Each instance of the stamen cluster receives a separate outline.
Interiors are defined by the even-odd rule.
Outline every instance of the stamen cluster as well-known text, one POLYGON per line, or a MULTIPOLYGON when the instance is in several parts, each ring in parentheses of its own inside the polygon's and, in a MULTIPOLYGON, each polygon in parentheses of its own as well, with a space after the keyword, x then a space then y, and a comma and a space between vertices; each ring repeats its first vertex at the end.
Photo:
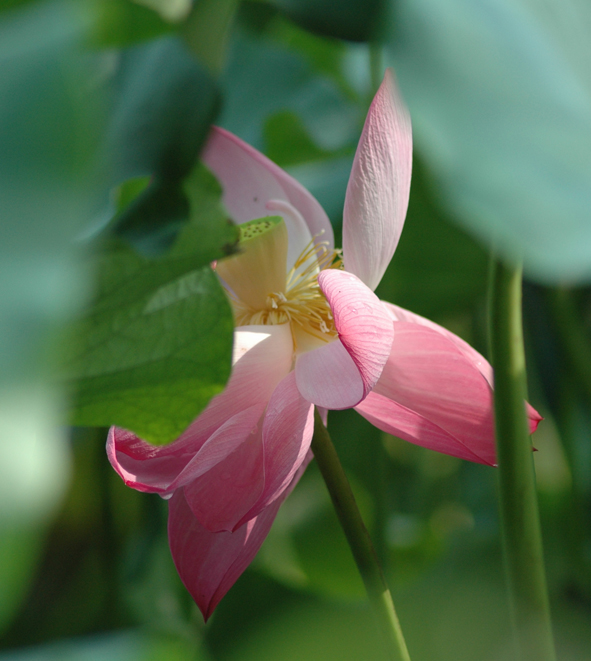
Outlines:
POLYGON ((285 292, 268 292, 264 309, 254 310, 235 297, 231 297, 237 326, 254 324, 271 325, 290 323, 293 329, 296 324, 300 329, 317 338, 328 342, 337 336, 331 311, 327 301, 318 284, 317 277, 319 272, 327 268, 342 269, 341 250, 330 249, 328 242, 316 242, 312 239, 298 258, 286 277, 285 292))

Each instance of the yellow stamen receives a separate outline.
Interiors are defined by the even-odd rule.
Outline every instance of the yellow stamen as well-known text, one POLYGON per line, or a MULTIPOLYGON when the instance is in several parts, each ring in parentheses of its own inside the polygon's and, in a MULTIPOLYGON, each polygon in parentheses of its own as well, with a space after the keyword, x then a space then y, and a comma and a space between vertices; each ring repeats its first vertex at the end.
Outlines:
POLYGON ((330 249, 328 242, 316 242, 312 239, 298 258, 286 277, 285 286, 282 290, 267 292, 265 304, 256 309, 248 305, 235 295, 229 294, 234 310, 236 326, 255 324, 270 325, 290 323, 294 334, 294 345, 296 345, 296 336, 302 337, 301 332, 328 343, 337 336, 331 311, 327 301, 318 284, 317 277, 319 272, 327 268, 342 268, 342 260, 340 250, 330 249))

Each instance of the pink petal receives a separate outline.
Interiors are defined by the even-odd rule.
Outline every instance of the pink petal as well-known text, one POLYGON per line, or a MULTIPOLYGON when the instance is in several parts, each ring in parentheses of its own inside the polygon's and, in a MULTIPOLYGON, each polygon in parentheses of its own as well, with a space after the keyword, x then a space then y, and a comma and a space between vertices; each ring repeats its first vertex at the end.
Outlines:
POLYGON ((307 224, 313 237, 319 237, 321 241, 327 242, 330 249, 334 248, 334 235, 331 223, 323 208, 304 186, 272 162, 265 159, 269 165, 270 169, 275 175, 282 185, 288 196, 289 200, 293 205, 301 213, 307 224))
MULTIPOLYGON (((205 528, 213 532, 234 530, 238 523, 257 501, 263 490, 265 478, 263 466, 262 424, 249 425, 249 421, 240 420, 237 424, 241 426, 241 442, 234 451, 184 487, 185 498, 194 515, 205 528)), ((214 440, 218 441, 222 439, 221 435, 214 440)))
POLYGON ((169 515, 168 530, 171 552, 180 577, 200 609, 205 620, 209 618, 220 601, 253 559, 265 538, 280 506, 296 484, 311 457, 309 452, 306 459, 288 487, 268 508, 233 532, 210 532, 197 521, 187 503, 182 489, 177 490, 169 502, 169 515))
POLYGON ((372 391, 355 409, 372 424, 379 429, 407 441, 435 451, 479 463, 484 463, 492 465, 492 461, 485 461, 474 453, 465 445, 452 435, 441 428, 427 418, 388 398, 372 391))
POLYGON ((176 491, 169 504, 169 516, 168 529, 171 552, 179 575, 207 621, 220 601, 253 559, 269 531, 280 505, 279 500, 257 517, 251 520, 234 532, 212 532, 203 527, 194 516, 184 497, 183 489, 176 491))
POLYGON ((211 133, 201 158, 220 181, 224 190, 223 201, 235 221, 240 223, 270 215, 266 205, 269 200, 281 200, 291 203, 305 219, 312 237, 322 233, 322 240, 329 241, 331 249, 334 243, 332 227, 323 209, 311 194, 298 182, 258 151, 229 132, 218 127, 212 127, 211 133))
POLYGON ((292 371, 278 386, 270 399, 263 423, 263 460, 264 488, 256 503, 247 513, 238 525, 257 515, 279 497, 285 490, 304 461, 310 448, 314 427, 314 406, 302 397, 296 385, 295 375, 292 371))
POLYGON ((215 431, 193 457, 170 485, 169 490, 175 490, 186 485, 200 477, 231 455, 256 431, 265 409, 266 401, 243 410, 231 417, 215 431))
POLYGON ((456 335, 445 328, 419 315, 393 304, 383 301, 383 303, 386 307, 395 321, 399 321, 413 323, 428 327, 443 335, 453 342, 467 358, 469 358, 483 375, 490 385, 493 386, 493 371, 491 366, 484 357, 466 342, 456 335))
POLYGON ((528 416, 529 432, 531 435, 535 432, 539 424, 539 422, 543 420, 543 417, 527 402, 525 403, 526 409, 526 415, 528 416))
POLYGON ((176 453, 169 451, 172 446, 156 447, 140 439, 131 432, 114 426, 109 429, 106 448, 109 461, 126 485, 143 492, 162 493, 166 492, 170 484, 182 470, 192 455, 181 452, 176 453))
POLYGON ((395 85, 389 69, 370 107, 356 153, 346 193, 343 220, 343 250, 345 269, 357 275, 372 291, 377 287, 398 243, 406 215, 409 197, 412 162, 412 137, 410 117, 395 85))
POLYGON ((435 330, 415 323, 397 322, 395 326, 395 338, 387 364, 371 396, 355 409, 379 428, 419 445, 467 459, 493 465, 495 460, 494 417, 492 390, 488 382, 474 364, 449 338, 435 330))
POLYGON ((299 356, 296 365, 296 379, 299 390, 306 399, 319 406, 331 409, 342 409, 351 407, 360 402, 371 390, 377 381, 388 358, 393 336, 393 322, 379 299, 353 274, 333 269, 326 269, 319 274, 318 282, 331 307, 339 340, 299 356))
POLYGON ((208 406, 176 441, 169 445, 156 447, 136 437, 133 433, 113 427, 108 436, 107 451, 110 462, 127 485, 142 491, 165 493, 176 478, 214 432, 233 416, 253 406, 266 405, 276 386, 291 369, 293 358, 293 342, 289 324, 270 326, 248 326, 237 328, 234 334, 234 367, 226 389, 212 400, 208 406))
MULTIPOLYGON (((491 387, 493 387, 493 371, 492 367, 484 357, 466 342, 456 335, 443 327, 427 319, 393 304, 382 302, 386 307, 395 321, 400 321, 419 324, 430 328, 443 335, 453 342, 456 346, 475 366, 480 371, 491 387)), ((539 423, 544 418, 528 403, 526 403, 526 411, 528 416, 530 433, 534 433, 539 423)), ((396 323, 394 327, 396 330, 396 323)))
POLYGON ((319 406, 335 410, 352 407, 364 398, 364 387, 362 378, 353 360, 340 340, 336 340, 327 345, 300 355, 296 363, 295 373, 297 386, 303 397, 319 406))

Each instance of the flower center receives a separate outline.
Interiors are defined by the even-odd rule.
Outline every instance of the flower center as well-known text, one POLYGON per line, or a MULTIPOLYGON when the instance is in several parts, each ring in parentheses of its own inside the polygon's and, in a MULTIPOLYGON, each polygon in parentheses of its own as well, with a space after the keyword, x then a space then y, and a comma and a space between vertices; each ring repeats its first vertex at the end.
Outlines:
POLYGON ((333 317, 328 303, 317 282, 318 272, 326 268, 340 268, 342 263, 338 250, 329 250, 327 242, 315 243, 313 239, 296 261, 286 278, 285 290, 267 293, 265 305, 262 309, 255 310, 237 300, 232 300, 237 325, 260 324, 276 324, 289 323, 298 327, 307 333, 326 342, 336 337, 333 317))
MULTIPOLYGON (((285 275, 286 250, 280 237, 281 231, 279 223, 273 227, 267 227, 265 232, 256 232, 245 244, 243 253, 231 259, 241 261, 239 269, 228 269, 226 260, 218 264, 218 273, 226 286, 233 308, 236 326, 290 324, 296 350, 308 350, 319 340, 325 342, 333 340, 337 335, 330 307, 318 284, 317 277, 320 271, 327 268, 343 268, 340 251, 329 248, 328 242, 315 242, 313 238, 304 249, 289 272, 279 281, 276 274, 280 268, 285 275), (244 291, 246 282, 252 284, 248 291, 244 291), (276 267, 269 262, 279 262, 276 267), (274 277, 269 277, 269 273, 273 273, 274 277)), ((280 226, 286 227, 281 219, 280 226)))

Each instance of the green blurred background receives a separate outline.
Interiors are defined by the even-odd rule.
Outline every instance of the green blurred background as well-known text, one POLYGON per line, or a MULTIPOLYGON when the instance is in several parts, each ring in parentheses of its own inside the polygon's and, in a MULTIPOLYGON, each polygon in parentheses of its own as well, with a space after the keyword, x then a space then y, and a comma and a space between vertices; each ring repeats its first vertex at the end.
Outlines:
MULTIPOLYGON (((269 156, 309 188, 329 213, 339 243, 344 195, 354 152, 371 99, 386 64, 394 67, 413 119, 416 147, 409 212, 398 250, 377 291, 380 297, 435 320, 487 355, 487 277, 490 249, 525 260, 524 309, 530 400, 545 418, 533 440, 551 601, 560 660, 591 659, 591 227, 590 10, 582 3, 489 0, 485 2, 279 0, 233 3, 228 0, 97 0, 78 2, 6 0, 0 4, 0 194, 3 205, 0 238, 0 660, 274 661, 377 660, 385 657, 359 578, 314 462, 286 502, 256 560, 226 596, 206 626, 178 578, 167 547, 165 501, 124 487, 103 452, 108 424, 130 420, 159 442, 170 441, 223 386, 230 370, 231 314, 206 266, 236 240, 219 204, 219 188, 198 167, 198 154, 212 122, 224 126, 269 156), (114 324, 136 324, 136 306, 165 283, 195 273, 205 294, 148 326, 138 325, 131 347, 113 344, 114 324), (144 365, 155 338, 171 326, 179 332, 166 346, 159 369, 148 373, 144 365), (192 336, 200 370, 186 375, 179 351, 192 336)), ((387 573, 413 661, 502 661, 513 657, 499 536, 494 469, 435 454, 379 432, 352 410, 329 413, 330 430, 387 573)))

